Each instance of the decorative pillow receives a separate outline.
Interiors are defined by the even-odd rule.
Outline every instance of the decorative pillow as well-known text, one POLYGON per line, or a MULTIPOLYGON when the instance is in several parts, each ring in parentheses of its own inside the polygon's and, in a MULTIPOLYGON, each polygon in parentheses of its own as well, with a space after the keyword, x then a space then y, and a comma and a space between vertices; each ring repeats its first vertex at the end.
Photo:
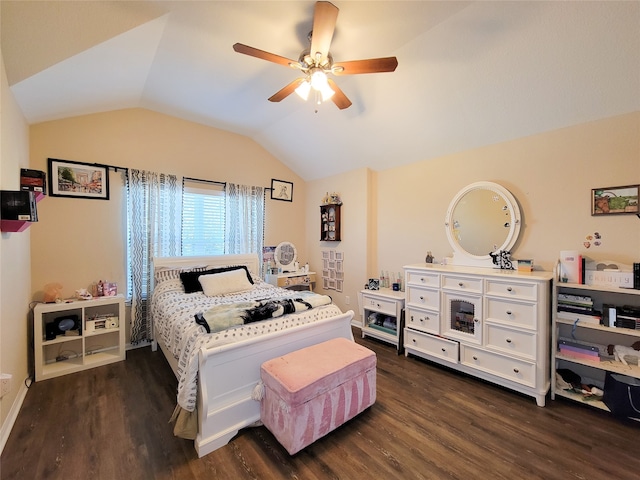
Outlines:
POLYGON ((206 296, 212 296, 243 292, 252 289, 253 285, 248 278, 246 272, 239 270, 232 270, 215 274, 201 275, 198 279, 206 296))
POLYGON ((184 272, 180 274, 180 278, 184 287, 185 293, 192 293, 200 291, 203 291, 202 286, 198 280, 201 275, 217 274, 220 273, 235 270, 245 270, 248 281, 252 284, 254 283, 246 266, 240 265, 238 266, 232 266, 204 269, 202 271, 184 272))
POLYGON ((203 267, 181 268, 162 268, 155 271, 154 278, 156 285, 167 280, 178 279, 182 273, 189 272, 193 272, 194 275, 198 275, 202 273, 195 273, 205 271, 207 267, 203 267))

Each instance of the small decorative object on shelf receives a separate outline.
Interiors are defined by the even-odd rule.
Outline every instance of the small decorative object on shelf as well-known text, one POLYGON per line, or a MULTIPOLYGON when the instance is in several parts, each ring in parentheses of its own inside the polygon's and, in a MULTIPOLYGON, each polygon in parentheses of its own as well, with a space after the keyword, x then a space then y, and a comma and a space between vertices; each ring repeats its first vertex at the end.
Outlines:
POLYGON ((510 258, 510 252, 506 251, 496 251, 498 252, 488 254, 491 256, 494 265, 495 265, 501 269, 506 270, 514 270, 513 264, 510 258))

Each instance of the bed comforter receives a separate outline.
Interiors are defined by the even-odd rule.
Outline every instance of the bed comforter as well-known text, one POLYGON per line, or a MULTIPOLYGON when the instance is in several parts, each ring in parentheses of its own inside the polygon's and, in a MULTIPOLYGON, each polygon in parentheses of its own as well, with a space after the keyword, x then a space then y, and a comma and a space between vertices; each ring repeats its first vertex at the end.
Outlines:
MULTIPOLYGON (((154 335, 178 361, 178 405, 191 413, 196 409, 197 394, 198 354, 201 348, 209 348, 237 342, 269 333, 285 330, 289 328, 342 314, 335 304, 322 305, 309 310, 305 310, 274 318, 231 327, 214 333, 206 333, 206 326, 196 323, 196 315, 211 311, 217 306, 245 302, 256 303, 266 299, 275 300, 286 300, 296 296, 291 290, 275 287, 260 280, 255 281, 254 288, 242 293, 208 297, 201 292, 185 294, 180 279, 169 279, 157 285, 154 290, 150 307, 154 325, 154 335)), ((298 292, 302 298, 306 292, 298 292)))

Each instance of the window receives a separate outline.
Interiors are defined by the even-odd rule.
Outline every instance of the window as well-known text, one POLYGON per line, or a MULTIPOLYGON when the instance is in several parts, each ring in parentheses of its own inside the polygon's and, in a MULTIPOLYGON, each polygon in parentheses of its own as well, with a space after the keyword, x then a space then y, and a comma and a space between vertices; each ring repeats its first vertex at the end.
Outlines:
POLYGON ((186 256, 201 255, 219 255, 225 253, 225 193, 224 184, 190 179, 184 179, 182 197, 182 232, 181 236, 182 248, 182 255, 186 256))

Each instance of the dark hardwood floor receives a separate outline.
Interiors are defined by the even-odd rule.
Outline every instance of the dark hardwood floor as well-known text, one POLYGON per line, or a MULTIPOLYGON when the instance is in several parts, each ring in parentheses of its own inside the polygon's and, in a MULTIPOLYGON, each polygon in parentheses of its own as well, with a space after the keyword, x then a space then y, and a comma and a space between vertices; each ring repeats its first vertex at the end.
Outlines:
POLYGON ((356 340, 375 351, 378 357, 377 402, 365 412, 297 454, 291 457, 264 427, 244 429, 228 445, 198 460, 192 442, 174 437, 168 420, 175 405, 176 381, 162 354, 145 348, 127 352, 127 361, 33 384, 1 456, 0 475, 2 479, 271 479, 556 479, 620 480, 637 479, 640 475, 640 424, 619 422, 606 413, 563 400, 549 401, 544 409, 536 406, 535 400, 416 359, 397 356, 393 347, 370 339, 361 340, 356 329, 356 340))

